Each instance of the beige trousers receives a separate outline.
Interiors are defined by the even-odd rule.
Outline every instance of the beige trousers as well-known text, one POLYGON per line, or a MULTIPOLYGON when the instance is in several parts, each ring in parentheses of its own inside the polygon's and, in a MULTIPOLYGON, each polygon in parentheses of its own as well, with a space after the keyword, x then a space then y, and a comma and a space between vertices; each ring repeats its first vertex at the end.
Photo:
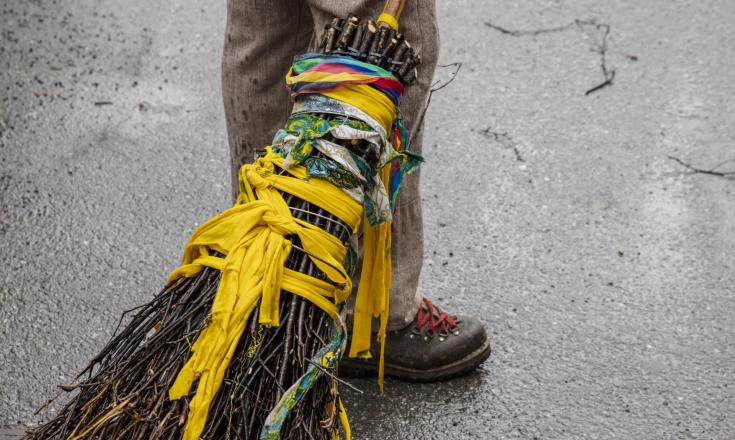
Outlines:
MULTIPOLYGON (((364 17, 377 17, 382 9, 383 0, 229 0, 222 66, 222 86, 231 158, 233 198, 237 191, 237 171, 241 165, 252 161, 256 150, 270 143, 274 134, 285 122, 289 114, 287 93, 284 84, 284 77, 295 55, 312 50, 325 25, 334 17, 345 17, 351 13, 364 17)), ((393 283, 391 292, 389 329, 403 328, 414 319, 421 297, 417 289, 423 258, 423 232, 419 177, 420 170, 407 176, 398 198, 393 240, 393 283)), ((409 42, 417 48, 422 58, 417 82, 409 86, 403 98, 401 107, 407 128, 411 134, 411 150, 421 153, 423 127, 416 125, 422 118, 437 60, 438 36, 434 0, 409 0, 400 21, 400 27, 409 42)))

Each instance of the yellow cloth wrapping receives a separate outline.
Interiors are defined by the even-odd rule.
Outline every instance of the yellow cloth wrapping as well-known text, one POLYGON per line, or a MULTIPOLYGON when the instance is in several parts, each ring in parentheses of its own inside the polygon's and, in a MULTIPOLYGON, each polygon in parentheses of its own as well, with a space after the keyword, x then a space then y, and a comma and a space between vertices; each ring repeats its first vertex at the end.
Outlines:
POLYGON ((362 84, 346 84, 335 90, 321 93, 321 94, 346 103, 358 108, 379 122, 384 129, 389 133, 391 132, 391 127, 396 115, 396 108, 392 101, 383 93, 368 85, 362 84))
MULTIPOLYGON (((338 239, 317 227, 292 217, 287 205, 278 190, 294 195, 335 215, 348 225, 354 235, 364 217, 362 206, 334 185, 317 178, 306 179, 306 171, 302 166, 288 168, 289 176, 273 174, 274 166, 282 167, 283 159, 268 149, 267 156, 241 168, 240 177, 241 192, 236 205, 201 225, 192 235, 185 248, 181 266, 170 274, 169 284, 180 278, 195 276, 204 266, 219 269, 223 274, 212 306, 211 319, 192 346, 192 355, 179 373, 169 392, 169 398, 174 400, 188 395, 194 382, 198 379, 195 395, 190 402, 183 440, 197 440, 204 428, 210 406, 217 392, 251 312, 260 300, 259 323, 269 326, 279 326, 279 297, 282 289, 304 297, 334 318, 337 314, 337 304, 344 302, 352 291, 352 284, 343 266, 346 248, 338 239), (331 282, 325 282, 283 267, 291 250, 291 243, 285 236, 297 235, 311 259, 331 282), (223 254, 223 259, 208 254, 210 249, 223 254)), ((391 276, 391 226, 390 222, 375 226, 364 220, 364 255, 359 289, 357 293, 350 356, 370 357, 371 324, 373 316, 380 316, 380 355, 379 386, 383 390, 383 358, 391 276)), ((334 90, 322 94, 358 107, 376 120, 389 132, 397 111, 391 100, 381 92, 366 84, 346 84, 334 90)), ((381 170, 381 179, 387 184, 391 168, 387 166, 381 170)), ((346 416, 340 402, 339 417, 346 426, 346 416)))
MULTIPOLYGON (((346 83, 332 90, 319 92, 319 94, 347 103, 358 108, 377 121, 386 131, 390 133, 392 125, 397 113, 395 105, 387 95, 368 84, 346 83)), ((371 75, 359 75, 344 73, 337 73, 321 72, 317 74, 307 72, 300 75, 293 75, 293 67, 286 76, 286 84, 291 85, 302 81, 307 77, 311 78, 317 76, 320 81, 335 83, 350 79, 371 78, 371 75)))
MULTIPOLYGON (((380 349, 378 381, 382 393, 384 385, 384 364, 383 360, 389 308, 389 296, 391 284, 392 269, 391 260, 391 221, 375 226, 364 220, 363 249, 363 267, 356 297, 349 355, 351 357, 371 358, 370 346, 373 317, 380 316, 380 324, 378 336, 380 344, 380 349)), ((381 173, 381 178, 386 184, 390 173, 390 167, 384 167, 381 173)))
POLYGON ((274 165, 282 165, 283 159, 270 151, 265 157, 241 169, 241 182, 253 199, 241 195, 240 203, 201 225, 192 235, 185 248, 182 265, 169 276, 170 283, 180 278, 193 276, 205 266, 221 269, 222 276, 212 307, 211 320, 192 346, 192 355, 180 372, 169 392, 170 399, 175 400, 188 395, 195 380, 199 379, 196 392, 190 403, 183 440, 196 440, 205 426, 210 405, 219 388, 225 372, 251 312, 260 299, 259 323, 273 327, 279 325, 278 298, 282 289, 304 297, 334 318, 337 313, 336 304, 343 302, 351 292, 352 284, 342 265, 347 249, 337 238, 319 228, 292 217, 278 190, 293 194, 336 215, 356 233, 361 219, 362 207, 337 187, 319 179, 306 180, 304 167, 288 169, 293 177, 273 174, 274 165), (292 247, 287 235, 297 235, 316 266, 326 274, 331 284, 282 267, 292 247), (223 254, 224 259, 208 255, 208 248, 223 254))

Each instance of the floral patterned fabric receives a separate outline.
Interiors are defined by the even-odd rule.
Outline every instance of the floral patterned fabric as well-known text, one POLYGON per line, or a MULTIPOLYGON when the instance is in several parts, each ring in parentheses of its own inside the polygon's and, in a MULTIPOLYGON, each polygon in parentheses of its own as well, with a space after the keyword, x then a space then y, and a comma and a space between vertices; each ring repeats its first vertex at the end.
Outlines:
POLYGON ((294 104, 292 114, 284 128, 277 132, 272 143, 273 151, 285 158, 284 166, 304 165, 309 176, 324 179, 341 188, 354 199, 363 204, 367 220, 374 226, 391 220, 394 203, 383 183, 378 176, 378 170, 389 163, 394 167, 403 163, 405 168, 397 171, 408 172, 422 161, 420 156, 412 154, 408 155, 397 152, 386 138, 386 132, 377 122, 360 110, 350 105, 322 95, 314 94, 299 96, 294 104), (368 143, 378 158, 376 170, 372 168, 364 159, 343 146, 326 139, 330 134, 334 139, 362 140, 368 143), (406 167, 405 162, 396 160, 403 157, 411 158, 406 167), (342 116, 342 118, 326 118, 321 115, 342 116), (321 152, 324 157, 317 156, 316 151, 321 152))

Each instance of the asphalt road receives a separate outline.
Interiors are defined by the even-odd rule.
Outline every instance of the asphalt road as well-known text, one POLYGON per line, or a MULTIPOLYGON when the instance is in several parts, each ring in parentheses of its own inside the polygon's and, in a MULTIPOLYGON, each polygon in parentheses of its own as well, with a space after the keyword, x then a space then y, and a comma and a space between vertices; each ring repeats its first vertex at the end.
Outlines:
MULTIPOLYGON (((454 83, 434 95, 428 116, 422 185, 427 243, 421 289, 449 310, 477 314, 493 335, 494 354, 479 372, 447 383, 416 385, 388 381, 385 395, 379 396, 372 380, 356 381, 365 394, 347 393, 356 439, 732 439, 735 432, 735 179, 690 172, 668 155, 705 170, 735 157, 735 4, 730 0, 689 2, 669 1, 536 0, 520 2, 455 0, 440 3, 441 63, 463 63, 454 83), (585 95, 604 80, 603 61, 613 84, 585 95)), ((224 1, 3 0, 0 4, 0 422, 0 438, 44 418, 31 414, 62 383, 67 383, 109 336, 120 313, 146 300, 161 287, 191 229, 228 205, 227 149, 219 80, 219 61, 224 23, 224 1)), ((735 171, 735 163, 727 163, 716 171, 735 171)), ((443 68, 438 78, 448 79, 453 68, 443 68)))

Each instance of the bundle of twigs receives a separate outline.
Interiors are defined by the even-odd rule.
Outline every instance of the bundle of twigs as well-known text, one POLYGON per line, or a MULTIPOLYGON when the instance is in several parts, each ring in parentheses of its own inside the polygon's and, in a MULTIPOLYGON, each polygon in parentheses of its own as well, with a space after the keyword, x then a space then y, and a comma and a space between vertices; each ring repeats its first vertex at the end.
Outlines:
POLYGON ((398 77, 405 83, 409 83, 415 79, 416 67, 421 61, 420 56, 399 31, 387 26, 377 26, 373 20, 362 21, 359 17, 353 15, 346 19, 338 18, 333 19, 325 28, 320 45, 320 50, 326 53, 332 53, 346 55, 385 68, 398 77))
MULTIPOLYGON (((222 275, 217 269, 205 268, 194 277, 181 278, 164 288, 152 301, 124 314, 113 337, 97 356, 91 360, 74 385, 61 387, 64 391, 76 393, 52 420, 28 433, 25 439, 180 439, 188 412, 189 399, 169 400, 168 392, 190 355, 192 344, 208 323, 212 305, 222 275)), ((285 391, 300 379, 310 367, 320 369, 322 375, 291 411, 280 430, 280 439, 330 439, 336 431, 337 419, 336 365, 314 365, 312 360, 333 337, 337 328, 326 313, 302 297, 283 291, 280 301, 281 326, 269 327, 259 325, 257 309, 249 315, 248 323, 238 343, 220 388, 212 402, 201 439, 261 439, 263 427, 285 391)), ((412 79, 419 57, 401 35, 388 27, 378 27, 371 21, 360 22, 356 16, 332 21, 326 28, 321 49, 325 53, 347 54, 385 67, 405 82, 412 79)), ((293 217, 317 226, 346 244, 351 238, 351 229, 330 212, 284 192, 284 197, 293 217)), ((298 237, 290 236, 293 248, 284 267, 328 281, 300 245, 298 237)), ((343 145, 359 155, 368 163, 375 164, 375 153, 364 141, 329 138, 331 142, 343 145)))
MULTIPOLYGON (((183 278, 174 285, 167 287, 150 302, 126 313, 136 312, 129 321, 88 365, 79 377, 87 374, 87 379, 73 386, 63 386, 64 391, 79 391, 53 420, 29 433, 27 439, 180 439, 186 415, 186 401, 170 401, 167 392, 189 355, 191 344, 206 324, 221 273, 208 267, 194 278, 183 278)), ((269 413, 285 390, 303 374, 309 361, 331 336, 328 315, 299 296, 287 294, 282 296, 281 310, 286 319, 283 325, 273 328, 257 325, 257 313, 251 314, 246 333, 239 343, 234 359, 213 405, 202 437, 208 439, 256 439, 269 413)), ((334 398, 324 389, 329 384, 322 380, 294 410, 282 432, 284 439, 327 439, 337 421, 326 414, 327 400, 334 398)), ((331 215, 309 203, 289 197, 293 215, 323 228, 344 240, 349 239, 349 230, 331 215)), ((287 267, 317 276, 319 271, 304 253, 296 248, 287 262, 287 267)))

